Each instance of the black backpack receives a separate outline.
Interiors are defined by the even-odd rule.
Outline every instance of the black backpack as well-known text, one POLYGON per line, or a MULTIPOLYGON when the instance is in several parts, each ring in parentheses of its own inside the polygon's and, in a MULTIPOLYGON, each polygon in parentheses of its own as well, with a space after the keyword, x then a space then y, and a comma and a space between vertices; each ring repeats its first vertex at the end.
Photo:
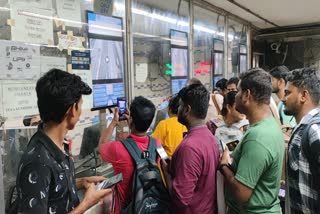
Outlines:
POLYGON ((169 209, 170 199, 168 192, 163 183, 159 169, 156 162, 156 141, 153 137, 149 137, 149 141, 148 150, 142 152, 138 147, 135 142, 131 137, 121 141, 125 147, 135 163, 135 168, 133 176, 132 194, 132 198, 128 206, 121 211, 121 214, 146 214, 144 213, 153 214, 162 213, 164 214, 169 213, 169 209))

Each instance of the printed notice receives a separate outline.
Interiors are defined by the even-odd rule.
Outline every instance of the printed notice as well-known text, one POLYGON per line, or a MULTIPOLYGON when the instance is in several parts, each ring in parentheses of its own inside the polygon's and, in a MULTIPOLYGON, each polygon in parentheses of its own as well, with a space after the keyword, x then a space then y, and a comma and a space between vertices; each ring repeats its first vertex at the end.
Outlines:
POLYGON ((15 24, 11 26, 12 40, 17 41, 27 42, 29 43, 48 44, 49 41, 53 41, 53 32, 52 9, 43 9, 34 7, 30 7, 27 3, 19 3, 21 2, 11 5, 10 15, 12 20, 14 20, 15 24))
POLYGON ((58 0, 57 2, 56 0, 57 8, 57 13, 59 17, 65 20, 64 23, 66 26, 77 27, 82 27, 81 18, 81 8, 80 10, 81 1, 79 0, 58 0))
MULTIPOLYGON (((92 88, 92 74, 90 70, 72 70, 72 74, 73 73, 81 77, 82 81, 86 83, 92 88)), ((93 106, 93 99, 92 95, 93 94, 89 95, 82 96, 83 102, 82 108, 85 109, 91 109, 93 106)))
POLYGON ((45 73, 54 68, 59 69, 65 71, 66 71, 67 67, 66 66, 67 63, 66 58, 60 57, 55 57, 41 56, 41 69, 40 74, 41 76, 45 73))
POLYGON ((35 88, 36 84, 34 82, 24 83, 18 82, 20 83, 14 83, 10 84, 4 83, 3 86, 3 107, 4 115, 9 118, 24 117, 22 116, 36 114, 38 113, 37 102, 37 98, 35 88))
POLYGON ((52 0, 9 0, 9 2, 12 6, 12 4, 21 3, 25 3, 30 7, 44 8, 48 9, 52 9, 52 0))
POLYGON ((39 46, 26 45, 22 43, 18 42, 6 41, 0 41, 0 79, 10 80, 14 79, 17 80, 34 79, 38 79, 40 75, 40 50, 39 46))
POLYGON ((141 83, 146 81, 146 79, 148 75, 148 65, 147 63, 143 63, 141 64, 136 64, 135 69, 136 67, 136 81, 141 83))

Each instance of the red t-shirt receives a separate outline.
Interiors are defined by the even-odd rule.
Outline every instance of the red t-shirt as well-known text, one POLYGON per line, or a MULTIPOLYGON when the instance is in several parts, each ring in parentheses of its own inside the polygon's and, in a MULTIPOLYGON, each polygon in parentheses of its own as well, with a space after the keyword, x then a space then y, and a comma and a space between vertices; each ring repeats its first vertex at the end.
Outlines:
MULTIPOLYGON (((132 186, 133 175, 134 169, 134 164, 133 160, 128 152, 124 146, 120 141, 115 141, 113 142, 105 143, 100 146, 100 150, 101 156, 103 160, 112 164, 115 174, 123 173, 123 182, 119 183, 118 188, 121 205, 121 208, 125 208, 131 200, 132 186)), ((128 136, 133 138, 141 152, 147 150, 149 140, 148 136, 140 137, 132 134, 128 136)), ((120 213, 120 207, 116 205, 116 213, 120 213)), ((160 146, 161 144, 159 140, 156 140, 156 146, 160 146)), ((160 161, 158 157, 157 162, 160 161)))

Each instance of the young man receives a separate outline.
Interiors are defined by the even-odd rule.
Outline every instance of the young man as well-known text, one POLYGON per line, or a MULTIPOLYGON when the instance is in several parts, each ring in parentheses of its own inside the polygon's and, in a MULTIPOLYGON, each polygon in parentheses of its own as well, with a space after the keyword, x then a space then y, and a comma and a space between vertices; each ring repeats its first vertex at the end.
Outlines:
POLYGON ((287 190, 286 195, 286 212, 293 214, 298 213, 320 213, 320 206, 319 202, 320 198, 320 182, 319 177, 320 173, 320 124, 318 123, 312 125, 306 135, 306 141, 302 142, 301 136, 303 136, 306 126, 316 120, 320 120, 320 111, 319 107, 320 95, 320 72, 309 68, 305 68, 292 71, 292 73, 287 76, 287 83, 285 91, 285 95, 283 100, 284 106, 284 112, 288 115, 293 115, 295 118, 298 124, 294 129, 289 143, 288 150, 287 170, 286 181, 287 190), (307 156, 306 151, 310 151, 307 156), (309 148, 305 150, 302 148, 309 148))
POLYGON ((233 91, 237 91, 237 87, 239 80, 239 78, 237 77, 232 77, 227 81, 226 86, 227 84, 227 90, 228 92, 233 91))
POLYGON ((228 80, 224 78, 223 78, 219 80, 218 80, 215 85, 216 89, 218 93, 219 94, 223 96, 228 92, 227 89, 227 82, 228 80))
POLYGON ((182 140, 183 138, 183 133, 187 132, 187 128, 179 122, 178 121, 177 116, 179 104, 179 98, 176 94, 174 96, 170 98, 168 108, 169 118, 160 122, 153 133, 153 137, 159 139, 169 157, 171 157, 175 150, 182 140))
MULTIPOLYGON (((114 117, 111 123, 102 133, 100 140, 100 151, 102 159, 112 164, 115 174, 123 173, 123 180, 118 186, 119 197, 121 204, 116 204, 116 208, 115 213, 120 213, 120 209, 126 208, 132 198, 132 194, 133 173, 135 168, 135 164, 127 150, 124 146, 120 141, 116 141, 110 142, 114 128, 118 125, 119 121, 118 109, 115 107, 114 117)), ((149 100, 141 96, 135 98, 131 103, 130 108, 130 116, 126 115, 128 122, 129 128, 131 134, 127 137, 131 137, 135 142, 140 150, 143 151, 147 150, 149 143, 149 138, 146 133, 149 127, 152 122, 155 112, 155 107, 153 103, 149 100)), ((157 140, 157 147, 162 144, 157 140)))
POLYGON ((162 160, 162 165, 168 189, 171 196, 172 204, 172 211, 175 213, 187 214, 200 213, 216 213, 216 172, 219 159, 219 151, 217 141, 205 125, 205 119, 207 112, 209 100, 209 93, 202 84, 193 84, 182 89, 178 95, 180 99, 178 111, 178 121, 182 124, 186 126, 189 131, 174 153, 169 166, 162 160))
POLYGON ((293 128, 296 124, 295 120, 293 116, 284 114, 284 105, 282 101, 285 95, 286 77, 290 72, 288 68, 285 66, 278 66, 271 69, 270 73, 272 77, 272 92, 276 94, 279 99, 279 101, 277 105, 279 116, 280 121, 282 125, 287 125, 293 128))
POLYGON ((82 95, 86 95, 91 93, 91 89, 86 83, 82 82, 80 77, 57 69, 52 69, 38 80, 36 87, 40 117, 43 122, 39 125, 38 130, 29 142, 27 149, 20 162, 17 180, 18 202, 18 211, 21 213, 69 213, 75 214, 82 213, 95 204, 103 197, 112 191, 110 190, 104 190, 96 191, 94 183, 103 181, 105 177, 89 177, 76 180, 74 176, 74 166, 73 161, 64 142, 64 138, 68 131, 73 129, 78 121, 82 110, 82 95), (88 189, 81 204, 76 193, 77 188, 84 188, 88 189))
POLYGON ((236 96, 236 107, 240 113, 245 114, 250 123, 250 127, 244 135, 241 141, 233 152, 234 161, 231 166, 228 162, 229 157, 227 148, 223 153, 219 168, 225 179, 226 189, 225 195, 227 204, 229 208, 229 213, 280 213, 280 203, 278 196, 280 185, 281 170, 284 151, 284 139, 280 128, 271 113, 269 106, 272 89, 271 86, 271 78, 269 74, 261 69, 257 68, 243 73, 240 77, 240 81, 238 85, 238 92, 236 96))

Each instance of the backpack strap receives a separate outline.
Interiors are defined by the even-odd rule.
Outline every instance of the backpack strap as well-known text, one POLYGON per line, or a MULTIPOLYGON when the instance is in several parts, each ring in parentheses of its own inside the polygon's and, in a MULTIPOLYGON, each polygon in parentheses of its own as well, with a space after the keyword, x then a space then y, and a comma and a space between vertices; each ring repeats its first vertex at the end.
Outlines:
POLYGON ((138 147, 133 139, 129 137, 129 138, 121 140, 122 143, 125 147, 130 155, 133 159, 137 167, 138 164, 145 162, 144 161, 141 157, 141 151, 138 147))
POLYGON ((149 141, 148 150, 150 155, 149 157, 150 159, 155 161, 156 159, 157 154, 156 151, 156 142, 155 138, 154 138, 150 136, 149 137, 149 141))

